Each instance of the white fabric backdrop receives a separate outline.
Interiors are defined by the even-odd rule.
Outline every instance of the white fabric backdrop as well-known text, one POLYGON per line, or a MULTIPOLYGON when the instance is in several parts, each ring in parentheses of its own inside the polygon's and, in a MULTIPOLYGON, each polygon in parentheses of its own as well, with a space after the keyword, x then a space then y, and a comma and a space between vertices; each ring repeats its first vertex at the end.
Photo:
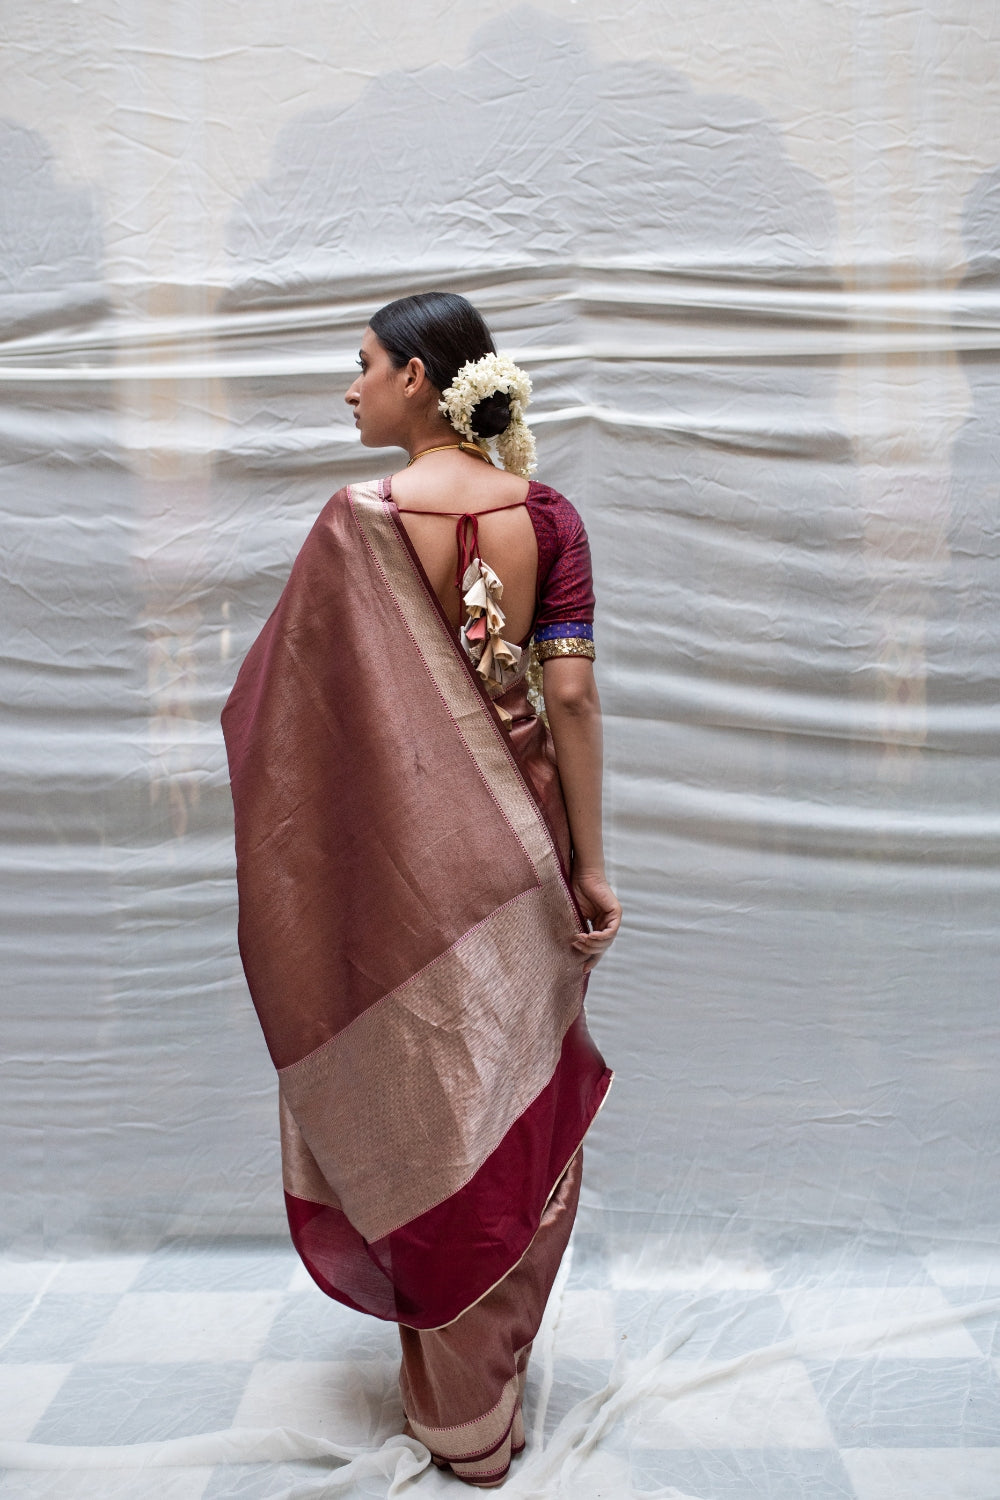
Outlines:
POLYGON ((281 1229, 274 1084, 237 961, 230 805, 217 713, 318 508, 342 482, 388 471, 397 459, 360 450, 341 400, 367 313, 391 296, 438 285, 468 292, 533 376, 541 477, 570 494, 587 519, 597 563, 599 675, 608 717, 610 846, 628 921, 617 952, 594 976, 592 1026, 620 1077, 589 1150, 589 1199, 631 1228, 727 1222, 819 1252, 828 1235, 897 1233, 970 1246, 996 1235, 998 800, 1000 324, 1000 39, 989 0, 753 7, 713 0, 675 16, 647 0, 614 17, 593 0, 521 8, 373 3, 143 7, 130 0, 11 0, 0 135, 0 522, 3 528, 2 813, 5 1024, 1 1163, 4 1241, 17 1252, 69 1251, 177 1231, 239 1233, 281 1229))

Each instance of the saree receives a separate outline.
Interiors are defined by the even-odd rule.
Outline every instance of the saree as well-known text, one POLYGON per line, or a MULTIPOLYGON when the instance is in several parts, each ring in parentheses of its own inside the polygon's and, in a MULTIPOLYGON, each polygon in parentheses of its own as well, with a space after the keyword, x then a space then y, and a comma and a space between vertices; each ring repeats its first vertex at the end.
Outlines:
POLYGON ((544 1216, 561 1206, 563 1246, 572 1221, 574 1158, 612 1078, 585 1025, 583 960, 570 944, 583 927, 568 884, 569 832, 548 733, 531 708, 522 676, 494 702, 473 672, 381 483, 344 488, 327 503, 298 555, 280 601, 244 661, 223 714, 235 816, 240 950, 250 992, 278 1075, 284 1195, 293 1243, 321 1290, 351 1307, 413 1330, 442 1329, 497 1291, 542 1235, 544 1216))

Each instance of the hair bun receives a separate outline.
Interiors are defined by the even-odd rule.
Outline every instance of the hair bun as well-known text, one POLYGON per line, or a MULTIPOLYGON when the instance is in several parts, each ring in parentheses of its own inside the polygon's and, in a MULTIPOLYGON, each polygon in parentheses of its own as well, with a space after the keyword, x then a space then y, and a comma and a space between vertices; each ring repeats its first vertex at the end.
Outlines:
POLYGON ((475 436, 482 439, 497 437, 506 430, 511 420, 510 397, 504 392, 498 391, 481 399, 472 410, 470 417, 470 425, 475 436))
POLYGON ((496 440, 498 455, 506 471, 528 477, 536 467, 534 439, 524 420, 524 412, 531 399, 531 380, 525 371, 518 368, 510 357, 493 351, 477 360, 466 361, 442 391, 438 409, 456 432, 467 439, 496 440))

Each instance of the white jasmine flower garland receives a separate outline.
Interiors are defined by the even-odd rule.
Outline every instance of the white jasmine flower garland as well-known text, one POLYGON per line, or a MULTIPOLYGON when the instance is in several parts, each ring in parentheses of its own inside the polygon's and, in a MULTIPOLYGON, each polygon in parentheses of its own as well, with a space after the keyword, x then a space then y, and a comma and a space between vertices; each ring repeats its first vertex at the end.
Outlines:
POLYGON ((524 411, 530 401, 532 387, 530 377, 507 356, 494 353, 463 365, 452 383, 442 394, 439 409, 462 436, 471 441, 477 441, 471 426, 471 415, 479 401, 498 392, 506 393, 510 402, 511 420, 507 428, 496 439, 497 449, 505 470, 527 477, 537 468, 534 438, 524 419, 524 411))

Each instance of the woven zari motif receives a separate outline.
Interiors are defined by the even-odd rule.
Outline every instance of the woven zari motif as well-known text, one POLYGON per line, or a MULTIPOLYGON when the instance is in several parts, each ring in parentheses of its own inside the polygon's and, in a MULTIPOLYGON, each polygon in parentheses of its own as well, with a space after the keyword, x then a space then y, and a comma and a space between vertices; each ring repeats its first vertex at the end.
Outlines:
POLYGON ((578 636, 560 637, 540 641, 536 639, 534 647, 538 660, 544 662, 555 657, 579 656, 591 660, 595 660, 594 640, 578 636))

